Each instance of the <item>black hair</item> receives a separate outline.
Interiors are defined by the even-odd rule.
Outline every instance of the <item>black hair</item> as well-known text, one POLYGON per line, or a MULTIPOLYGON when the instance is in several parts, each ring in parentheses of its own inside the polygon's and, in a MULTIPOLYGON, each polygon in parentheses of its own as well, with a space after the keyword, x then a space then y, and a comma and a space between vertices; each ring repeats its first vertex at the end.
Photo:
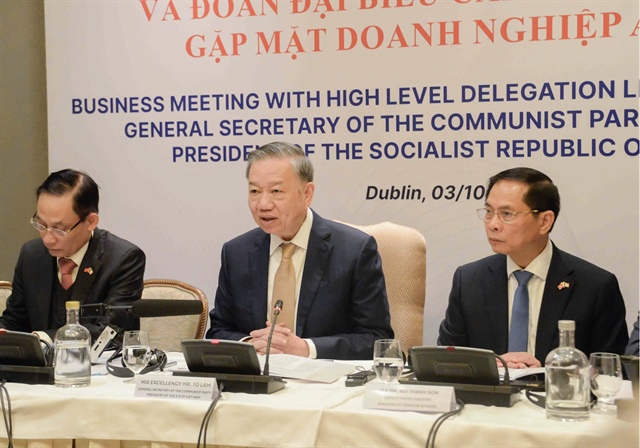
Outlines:
MULTIPOLYGON (((501 180, 508 180, 520 182, 529 186, 528 191, 524 194, 523 200, 532 210, 545 211, 552 211, 555 217, 554 224, 558 217, 560 212, 560 198, 558 188, 547 175, 535 169, 524 167, 518 167, 503 171, 489 178, 487 185, 485 200, 487 199, 491 190, 496 183, 501 180)), ((554 228, 552 224, 550 231, 554 228)))
POLYGON ((85 219, 90 213, 98 213, 99 195, 99 187, 93 179, 86 173, 70 169, 64 169, 59 171, 51 173, 40 186, 36 189, 36 197, 39 198, 42 193, 58 196, 62 196, 73 191, 73 210, 81 219, 85 219))

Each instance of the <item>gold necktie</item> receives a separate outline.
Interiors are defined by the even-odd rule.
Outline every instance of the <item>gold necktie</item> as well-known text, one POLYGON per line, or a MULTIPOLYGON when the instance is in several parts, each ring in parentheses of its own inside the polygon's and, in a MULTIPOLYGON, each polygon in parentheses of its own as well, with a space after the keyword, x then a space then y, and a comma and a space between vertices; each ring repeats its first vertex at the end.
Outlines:
POLYGON ((295 272, 291 258, 296 248, 295 244, 289 243, 284 243, 281 245, 282 251, 282 259, 279 267, 275 275, 272 299, 273 305, 278 300, 283 300, 283 306, 280 315, 282 320, 291 331, 295 332, 295 307, 296 283, 295 272))
POLYGON ((62 287, 66 290, 70 288, 73 283, 72 273, 74 269, 77 265, 73 260, 66 258, 60 258, 59 262, 61 277, 61 283, 62 287))

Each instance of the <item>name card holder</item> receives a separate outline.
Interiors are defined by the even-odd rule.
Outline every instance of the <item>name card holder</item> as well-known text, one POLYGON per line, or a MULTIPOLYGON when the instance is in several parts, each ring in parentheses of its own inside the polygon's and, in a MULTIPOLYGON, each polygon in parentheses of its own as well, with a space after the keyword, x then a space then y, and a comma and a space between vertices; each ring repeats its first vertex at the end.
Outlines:
POLYGON ((210 401, 220 394, 215 378, 193 377, 182 377, 159 375, 148 375, 138 376, 134 396, 139 397, 170 399, 182 399, 210 401))
POLYGON ((364 404, 364 408, 403 411, 409 411, 433 413, 443 413, 455 410, 456 406, 455 389, 450 386, 430 386, 393 383, 370 382, 365 385, 364 404))

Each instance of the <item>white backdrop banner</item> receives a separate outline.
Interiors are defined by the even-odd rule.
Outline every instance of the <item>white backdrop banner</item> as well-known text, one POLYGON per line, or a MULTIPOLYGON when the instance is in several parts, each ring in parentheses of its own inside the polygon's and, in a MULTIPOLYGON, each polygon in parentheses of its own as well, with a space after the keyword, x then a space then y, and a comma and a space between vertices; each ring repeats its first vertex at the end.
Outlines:
POLYGON ((427 281, 424 344, 435 344, 439 322, 443 319, 454 268, 492 253, 475 210, 482 206, 487 178, 509 167, 529 166, 547 173, 561 189, 562 211, 551 236, 557 246, 617 274, 627 303, 629 323, 637 318, 639 258, 638 1, 396 0, 158 0, 45 1, 50 169, 70 167, 88 171, 101 186, 101 226, 140 245, 148 256, 146 278, 164 277, 182 280, 202 288, 213 305, 222 243, 255 226, 247 206, 244 156, 258 146, 278 139, 301 145, 316 166, 316 191, 313 207, 321 216, 359 224, 390 221, 417 228, 427 240, 427 281))

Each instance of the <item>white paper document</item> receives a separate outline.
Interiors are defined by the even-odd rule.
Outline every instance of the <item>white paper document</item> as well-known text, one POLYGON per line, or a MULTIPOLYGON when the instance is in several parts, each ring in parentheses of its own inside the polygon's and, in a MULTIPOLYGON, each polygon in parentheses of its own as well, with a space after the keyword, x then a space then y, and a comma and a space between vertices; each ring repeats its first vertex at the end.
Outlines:
MULTIPOLYGON (((271 354, 269 360, 269 375, 326 383, 332 383, 352 371, 356 370, 355 366, 331 361, 311 359, 292 355, 282 354, 271 354)), ((262 368, 264 368, 265 359, 265 355, 260 355, 259 360, 262 368)))
MULTIPOLYGON (((536 375, 540 377, 540 378, 544 378, 545 368, 543 367, 539 367, 535 368, 511 369, 509 369, 509 379, 512 380, 523 378, 536 375)), ((504 378, 504 368, 500 367, 498 368, 500 379, 503 380, 504 378)))

